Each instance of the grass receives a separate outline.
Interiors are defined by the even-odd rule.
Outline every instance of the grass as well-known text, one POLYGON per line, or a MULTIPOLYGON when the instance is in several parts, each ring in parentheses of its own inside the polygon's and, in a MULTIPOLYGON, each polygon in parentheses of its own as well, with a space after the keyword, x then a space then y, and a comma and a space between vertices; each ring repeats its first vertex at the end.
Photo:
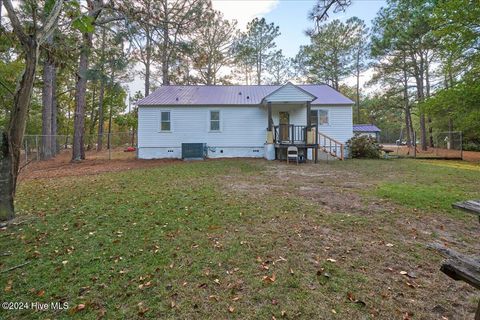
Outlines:
POLYGON ((475 165, 464 167, 462 163, 402 160, 388 161, 349 161, 299 167, 261 161, 223 160, 215 161, 178 163, 145 170, 134 170, 90 176, 22 181, 17 196, 18 218, 27 222, 1 232, 0 253, 12 253, 0 258, 0 271, 30 261, 26 266, 0 275, 3 301, 42 302, 68 302, 69 308, 65 311, 0 310, 0 319, 80 318, 84 319, 147 318, 155 319, 228 318, 248 319, 269 318, 307 319, 318 318, 399 318, 409 312, 420 318, 434 317, 430 307, 444 298, 447 313, 469 315, 473 291, 465 290, 458 294, 458 284, 446 284, 437 271, 440 257, 424 248, 425 244, 440 237, 464 241, 472 251, 479 248, 474 241, 478 228, 467 215, 450 209, 451 202, 480 196, 475 183, 480 181, 480 172, 475 165), (415 270, 419 279, 409 280, 399 274, 399 270, 415 270), (341 184, 354 181, 362 184, 354 189, 341 184), (407 285, 408 281, 415 282, 414 289, 407 285), (448 231, 438 224, 451 226, 448 231))

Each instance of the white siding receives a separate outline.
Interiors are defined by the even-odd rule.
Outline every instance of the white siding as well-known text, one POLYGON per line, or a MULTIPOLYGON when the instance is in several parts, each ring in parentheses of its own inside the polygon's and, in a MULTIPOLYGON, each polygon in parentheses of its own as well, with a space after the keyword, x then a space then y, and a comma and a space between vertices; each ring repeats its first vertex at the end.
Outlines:
MULTIPOLYGON (((206 143, 208 148, 208 157, 264 157, 264 144, 266 139, 267 111, 265 107, 249 105, 242 106, 160 106, 156 107, 140 106, 138 112, 138 156, 145 159, 156 158, 181 158, 181 143, 206 143), (221 128, 220 132, 209 132, 209 110, 220 110, 221 128), (170 111, 171 125, 171 132, 160 132, 160 111, 170 111)), ((352 115, 352 106, 328 106, 312 105, 312 110, 319 109, 329 110, 329 126, 319 126, 319 131, 343 143, 353 136, 352 115)), ((306 108, 304 104, 272 104, 272 111, 273 121, 276 126, 279 122, 279 111, 288 111, 290 115, 290 124, 299 125, 306 125, 306 108)))
POLYGON ((289 114, 290 124, 297 125, 306 125, 306 107, 304 104, 294 105, 289 104, 279 105, 272 104, 272 118, 275 126, 279 124, 279 112, 288 112, 289 114))
POLYGON ((292 84, 287 84, 265 98, 266 102, 291 102, 310 101, 314 98, 309 94, 303 90, 297 87, 292 84))
POLYGON ((208 157, 227 157, 252 156, 263 157, 263 148, 266 138, 267 117, 265 109, 258 106, 163 106, 159 107, 140 107, 138 113, 138 145, 140 158, 159 158, 172 157, 177 158, 181 157, 181 143, 206 143, 209 148, 208 157), (171 132, 160 132, 160 111, 171 111, 171 132), (217 132, 210 132, 210 110, 219 110, 221 131, 217 132))
POLYGON ((310 110, 318 110, 316 109, 328 110, 329 121, 329 125, 321 125, 318 130, 322 133, 343 143, 350 139, 353 135, 353 129, 352 106, 328 106, 312 105, 310 110))

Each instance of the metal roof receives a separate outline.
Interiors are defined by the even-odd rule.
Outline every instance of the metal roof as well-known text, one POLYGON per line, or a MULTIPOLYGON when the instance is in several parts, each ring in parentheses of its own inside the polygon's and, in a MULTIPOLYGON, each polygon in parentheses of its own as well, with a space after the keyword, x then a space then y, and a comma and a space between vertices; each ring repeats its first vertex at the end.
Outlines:
MULTIPOLYGON (((160 87, 148 96, 136 103, 140 106, 171 105, 247 105, 262 104, 262 99, 283 86, 277 85, 243 85, 221 86, 193 85, 188 86, 178 85, 169 85, 160 87)), ((352 101, 328 85, 319 84, 317 85, 298 85, 298 87, 317 97, 311 104, 330 105, 352 105, 352 101)))
POLYGON ((358 125, 353 125, 353 131, 356 132, 380 132, 381 130, 376 126, 372 124, 356 124, 358 125))

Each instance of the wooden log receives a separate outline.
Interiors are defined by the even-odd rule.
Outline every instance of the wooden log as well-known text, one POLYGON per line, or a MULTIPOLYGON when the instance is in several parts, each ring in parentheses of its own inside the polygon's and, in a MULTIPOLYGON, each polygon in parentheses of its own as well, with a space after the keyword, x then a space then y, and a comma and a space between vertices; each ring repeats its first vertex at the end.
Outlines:
POLYGON ((456 208, 473 213, 480 214, 480 200, 469 200, 467 201, 459 202, 452 204, 452 207, 456 208))
POLYGON ((465 211, 470 213, 477 214, 480 222, 480 200, 469 200, 467 201, 459 202, 452 204, 452 207, 458 209, 465 211))
POLYGON ((428 247, 435 249, 448 258, 447 260, 443 262, 440 270, 450 277, 455 280, 460 280, 465 282, 478 289, 480 289, 480 258, 476 257, 469 257, 459 253, 442 245, 438 244, 432 244, 428 247))

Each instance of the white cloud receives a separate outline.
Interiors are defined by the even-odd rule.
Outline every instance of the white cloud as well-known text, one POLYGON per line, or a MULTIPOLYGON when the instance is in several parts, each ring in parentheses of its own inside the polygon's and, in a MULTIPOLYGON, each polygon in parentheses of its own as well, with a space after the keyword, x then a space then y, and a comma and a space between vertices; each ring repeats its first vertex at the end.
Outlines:
POLYGON ((248 22, 249 22, 256 17, 261 17, 265 15, 275 9, 279 2, 279 0, 212 0, 212 4, 214 9, 222 12, 226 18, 230 20, 234 19, 238 21, 238 25, 240 29, 244 30, 248 22))

